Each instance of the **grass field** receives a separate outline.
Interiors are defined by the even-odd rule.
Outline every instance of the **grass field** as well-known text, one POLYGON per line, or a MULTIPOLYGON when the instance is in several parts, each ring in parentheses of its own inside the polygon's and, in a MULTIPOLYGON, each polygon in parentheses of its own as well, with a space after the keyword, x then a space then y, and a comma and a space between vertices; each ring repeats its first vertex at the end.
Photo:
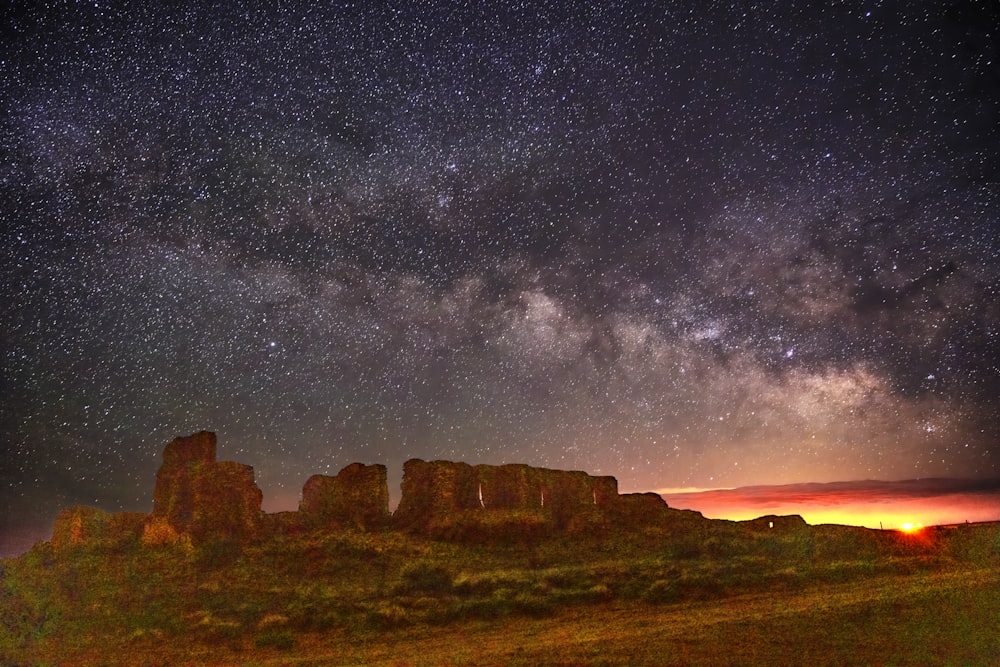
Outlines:
POLYGON ((1000 537, 995 524, 913 535, 818 526, 778 535, 756 533, 721 523, 719 529, 690 536, 622 535, 590 540, 560 538, 532 544, 460 544, 414 538, 395 533, 346 533, 264 544, 241 550, 225 545, 150 548, 133 546, 110 553, 81 549, 58 551, 43 543, 21 558, 4 560, 0 604, 0 664, 163 664, 292 665, 365 664, 417 665, 548 664, 995 664, 1000 651, 1000 537))
POLYGON ((293 655, 260 655, 243 665, 407 664, 418 665, 658 664, 875 665, 994 664, 1000 652, 1000 574, 995 570, 972 570, 941 574, 889 575, 857 582, 827 585, 793 593, 758 593, 717 600, 657 606, 633 602, 617 602, 565 609, 551 618, 468 622, 445 628, 418 627, 371 637, 363 644, 343 635, 308 637, 293 655))

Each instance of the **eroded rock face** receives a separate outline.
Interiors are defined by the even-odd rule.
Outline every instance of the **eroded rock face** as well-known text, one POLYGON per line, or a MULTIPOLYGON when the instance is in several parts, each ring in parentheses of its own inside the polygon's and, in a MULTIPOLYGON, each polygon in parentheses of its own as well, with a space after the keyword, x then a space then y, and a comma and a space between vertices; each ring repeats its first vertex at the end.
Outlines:
POLYGON ((618 500, 617 481, 612 477, 594 477, 583 472, 537 468, 521 464, 471 466, 460 462, 439 461, 427 462, 417 458, 404 463, 401 500, 393 519, 394 525, 402 529, 420 532, 434 532, 434 527, 447 524, 449 517, 461 517, 468 522, 471 511, 526 511, 545 519, 555 529, 564 529, 577 514, 598 507, 609 508, 618 500))
POLYGON ((176 438, 165 446, 163 454, 164 466, 168 467, 181 466, 196 462, 207 463, 214 463, 216 459, 217 438, 215 432, 201 431, 188 436, 176 438))
MULTIPOLYGON (((437 538, 486 543, 531 543, 557 531, 567 534, 598 536, 639 529, 664 533, 702 531, 712 522, 696 512, 669 509, 660 496, 652 493, 619 495, 616 478, 592 476, 584 472, 547 469, 520 464, 472 466, 462 462, 410 460, 405 463, 400 505, 394 515, 389 514, 386 466, 352 463, 335 476, 314 475, 305 484, 299 511, 265 515, 261 512, 262 494, 255 482, 253 468, 236 462, 216 462, 216 434, 204 431, 172 440, 163 451, 163 462, 157 474, 152 514, 110 513, 84 506, 63 511, 56 520, 52 541, 58 549, 82 544, 116 548, 134 541, 144 546, 171 545, 192 549, 205 542, 220 541, 244 543, 268 537, 277 538, 296 536, 310 531, 377 530, 388 526, 437 538)), ((800 516, 765 516, 742 524, 750 530, 802 530, 807 526, 800 516)))
POLYGON ((312 528, 373 530, 385 527, 389 522, 387 472, 384 464, 368 465, 354 463, 341 470, 337 476, 313 475, 305 484, 299 510, 304 524, 312 528))
POLYGON ((125 546, 137 540, 142 531, 143 524, 147 517, 145 513, 108 513, 102 510, 87 506, 77 506, 60 512, 56 519, 53 531, 52 544, 57 549, 80 545, 113 549, 125 546))
POLYGON ((405 462, 401 491, 401 499, 393 518, 394 526, 410 530, 426 530, 433 519, 480 507, 477 492, 475 472, 469 464, 443 461, 426 462, 417 458, 405 462))
POLYGON ((214 540, 247 541, 255 538, 260 534, 262 493, 255 483, 252 466, 227 461, 216 462, 216 435, 203 431, 187 437, 176 438, 164 449, 164 461, 158 472, 154 495, 153 519, 164 519, 179 533, 189 534, 195 543, 214 540))

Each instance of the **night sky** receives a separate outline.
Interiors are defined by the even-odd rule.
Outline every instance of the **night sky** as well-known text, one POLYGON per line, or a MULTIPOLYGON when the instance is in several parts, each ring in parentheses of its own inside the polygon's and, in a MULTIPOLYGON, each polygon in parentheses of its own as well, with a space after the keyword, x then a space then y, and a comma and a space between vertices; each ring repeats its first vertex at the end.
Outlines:
POLYGON ((353 461, 387 464, 394 500, 406 458, 441 458, 478 463, 517 462, 617 476, 622 491, 846 480, 1000 476, 1000 5, 996 2, 587 2, 278 2, 114 7, 97 2, 16 3, 4 13, 0 63, 0 314, 3 366, 0 411, 0 534, 49 533, 57 510, 77 504, 148 512, 163 446, 174 437, 207 428, 219 434, 219 458, 252 464, 269 510, 294 508, 309 474, 333 474, 353 461))

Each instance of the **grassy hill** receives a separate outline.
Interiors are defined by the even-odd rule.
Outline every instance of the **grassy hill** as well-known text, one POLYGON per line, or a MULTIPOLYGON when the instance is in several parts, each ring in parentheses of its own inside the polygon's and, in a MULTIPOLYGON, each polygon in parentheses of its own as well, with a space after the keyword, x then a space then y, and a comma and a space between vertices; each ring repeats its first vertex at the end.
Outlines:
POLYGON ((0 664, 558 664, 618 664, 987 663, 1000 653, 1000 530, 995 523, 928 529, 911 534, 837 526, 778 525, 702 520, 633 530, 625 527, 544 537, 503 529, 486 540, 429 539, 396 531, 313 533, 241 546, 228 542, 143 544, 139 540, 108 546, 75 545, 59 548, 41 542, 22 557, 0 561, 0 664))

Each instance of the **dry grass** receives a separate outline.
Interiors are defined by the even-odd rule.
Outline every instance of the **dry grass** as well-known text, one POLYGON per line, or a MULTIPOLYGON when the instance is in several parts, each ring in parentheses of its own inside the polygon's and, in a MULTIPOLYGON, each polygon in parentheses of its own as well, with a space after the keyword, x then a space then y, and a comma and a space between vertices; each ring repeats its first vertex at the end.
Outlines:
POLYGON ((343 637, 310 637, 293 656, 258 656, 257 665, 300 665, 367 664, 406 665, 671 664, 866 665, 989 664, 1000 652, 1000 597, 996 593, 1000 572, 989 569, 883 577, 846 584, 825 585, 794 593, 759 593, 723 599, 655 607, 635 602, 616 602, 605 605, 567 608, 551 619, 513 619, 498 623, 468 622, 445 628, 414 628, 356 644, 343 637))
POLYGON ((326 665, 331 664, 440 665, 525 664, 989 664, 1000 651, 1000 534, 996 526, 913 536, 826 528, 780 535, 742 532, 723 525, 716 532, 667 538, 627 535, 588 542, 568 539, 504 547, 423 540, 394 533, 347 533, 265 544, 244 550, 211 544, 193 551, 173 545, 136 545, 111 553, 77 548, 60 552, 42 544, 24 557, 0 562, 0 664, 326 665))

